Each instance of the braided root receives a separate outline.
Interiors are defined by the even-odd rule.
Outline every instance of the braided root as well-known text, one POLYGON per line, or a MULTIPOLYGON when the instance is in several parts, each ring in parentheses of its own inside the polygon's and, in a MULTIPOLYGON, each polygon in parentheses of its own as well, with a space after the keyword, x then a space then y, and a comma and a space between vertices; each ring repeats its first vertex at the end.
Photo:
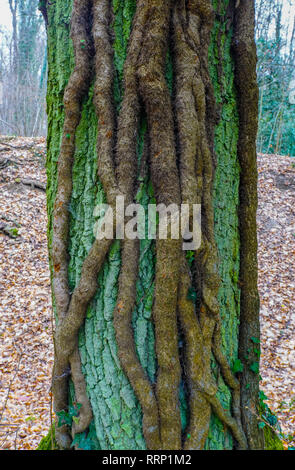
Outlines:
POLYGON ((145 114, 148 126, 146 153, 143 164, 148 162, 157 204, 173 205, 190 204, 190 215, 194 204, 202 204, 202 245, 195 253, 195 275, 193 279, 179 240, 174 240, 170 232, 166 241, 158 238, 153 312, 158 368, 156 384, 152 384, 138 358, 132 326, 139 258, 139 240, 123 240, 121 244, 122 260, 117 301, 113 316, 119 359, 142 409, 144 438, 149 449, 203 449, 208 435, 211 413, 215 414, 230 431, 238 448, 245 449, 249 446, 243 430, 240 403, 240 385, 231 370, 221 346, 221 325, 218 296, 220 285, 218 267, 219 259, 214 233, 214 212, 212 190, 215 169, 214 132, 218 117, 208 66, 208 52, 214 16, 211 0, 160 0, 138 0, 128 47, 123 76, 124 95, 117 121, 113 101, 113 52, 109 26, 111 19, 111 2, 107 0, 74 0, 71 29, 76 64, 64 94, 65 118, 58 167, 58 185, 54 211, 52 254, 53 270, 53 285, 58 321, 55 334, 55 360, 52 385, 55 412, 66 410, 68 405, 68 380, 71 375, 75 389, 76 401, 82 405, 77 422, 73 424, 71 431, 65 425, 56 429, 57 441, 62 448, 69 448, 75 435, 86 430, 93 418, 81 365, 78 346, 78 332, 84 321, 87 308, 97 289, 97 279, 113 240, 95 240, 83 264, 80 279, 73 293, 69 293, 68 272, 69 203, 72 191, 72 169, 75 150, 75 133, 81 118, 81 106, 95 72, 93 101, 98 121, 97 137, 98 175, 109 205, 114 209, 117 196, 124 196, 127 204, 135 201, 138 165, 137 144, 140 119, 145 114), (186 436, 182 436, 179 401, 179 388, 182 374, 178 342, 180 326, 185 340, 185 377, 189 391, 190 418, 186 436), (225 411, 216 397, 217 387, 211 371, 212 352, 232 396, 232 414, 225 411), (165 78, 166 58, 170 34, 173 34, 173 51, 175 75, 173 102, 165 78), (187 297, 193 284, 199 299, 196 305, 187 297), (89 17, 93 18, 91 30, 89 24, 89 17))
POLYGON ((176 77, 176 102, 178 129, 178 137, 180 144, 180 168, 182 195, 183 201, 196 204, 202 203, 202 244, 195 257, 197 277, 196 290, 198 294, 200 314, 198 319, 193 303, 186 298, 192 282, 184 255, 182 258, 178 305, 180 324, 184 332, 186 348, 186 372, 190 397, 190 422, 187 437, 184 444, 185 449, 199 449, 204 448, 209 429, 211 409, 231 432, 239 448, 246 449, 247 443, 241 423, 240 402, 240 384, 233 375, 225 357, 222 352, 218 295, 220 284, 218 269, 218 254, 214 234, 214 215, 212 189, 214 177, 214 158, 211 142, 217 115, 207 61, 213 13, 208 1, 190 1, 187 7, 184 1, 175 4, 173 13, 176 77), (220 367, 225 382, 233 392, 233 417, 225 413, 215 395, 217 388, 213 381, 210 362, 212 351, 220 367))
MULTIPOLYGON (((68 254, 69 212, 68 208, 72 191, 72 170, 75 147, 75 133, 81 118, 82 101, 88 90, 92 74, 92 43, 88 23, 92 5, 90 0, 75 1, 74 2, 71 23, 71 37, 74 45, 75 61, 75 67, 64 93, 64 102, 65 116, 62 140, 58 164, 58 178, 57 193, 54 206, 53 223, 52 257, 53 271, 53 288, 59 327, 66 317, 70 301, 70 295, 68 281, 68 254), (80 47, 83 40, 84 48, 80 47)), ((62 343, 61 345, 58 338, 55 334, 55 359, 52 383, 52 390, 54 398, 54 408, 57 413, 67 408, 68 394, 68 385, 70 354, 64 355, 62 343)), ((72 377, 75 382, 77 378, 77 388, 84 391, 80 393, 82 406, 79 421, 84 422, 86 429, 92 419, 90 402, 86 394, 86 387, 83 375, 75 373, 72 377)), ((66 425, 56 429, 56 438, 59 445, 63 448, 70 448, 71 440, 66 425)), ((73 370, 79 368, 80 360, 77 345, 71 352, 75 352, 71 360, 73 370)))

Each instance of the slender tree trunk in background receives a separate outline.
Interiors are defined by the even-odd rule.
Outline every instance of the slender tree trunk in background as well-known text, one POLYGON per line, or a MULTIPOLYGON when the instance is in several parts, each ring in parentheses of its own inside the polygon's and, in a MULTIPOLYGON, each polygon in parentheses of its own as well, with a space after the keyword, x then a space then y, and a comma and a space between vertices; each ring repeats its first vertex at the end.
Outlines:
MULTIPOLYGON (((18 0, 9 0, 9 5, 12 17, 12 29, 13 27, 12 36, 12 51, 13 49, 11 69, 17 83, 18 75, 18 33, 17 22, 18 4, 18 0)), ((12 126, 18 129, 19 127, 17 124, 18 118, 19 110, 20 109, 16 108, 14 113, 12 126)))
POLYGON ((254 41, 254 5, 252 0, 193 0, 189 1, 151 0, 59 0, 40 4, 48 24, 48 192, 49 240, 54 306, 58 320, 55 332, 55 361, 52 387, 55 411, 61 416, 73 402, 79 404, 79 417, 74 419, 71 427, 65 424, 55 429, 59 446, 70 447, 73 436, 80 447, 103 449, 243 449, 264 447, 264 436, 259 427, 259 379, 257 350, 259 341, 259 302, 257 288, 256 230, 257 180, 255 141, 257 132, 258 94, 256 82, 256 51, 254 41), (117 194, 124 195, 127 203, 135 201, 145 206, 149 203, 202 204, 202 246, 195 252, 184 252, 177 240, 137 240, 96 241, 93 234, 95 205, 107 201, 112 207, 117 194))
POLYGON ((17 56, 18 58, 18 40, 17 21, 18 1, 16 0, 9 0, 9 5, 12 17, 12 25, 13 29, 12 36, 13 49, 13 53, 12 58, 13 56, 13 62, 12 67, 16 75, 17 75, 18 69, 17 56))

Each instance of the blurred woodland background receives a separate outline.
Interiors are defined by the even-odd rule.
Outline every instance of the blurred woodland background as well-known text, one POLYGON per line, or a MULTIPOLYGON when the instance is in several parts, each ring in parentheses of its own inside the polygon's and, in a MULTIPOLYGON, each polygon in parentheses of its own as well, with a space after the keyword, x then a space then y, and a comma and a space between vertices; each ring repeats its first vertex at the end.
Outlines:
POLYGON ((22 136, 46 136, 46 107, 45 103, 46 89, 46 32, 42 16, 38 9, 39 1, 35 0, 2 0, 3 4, 8 2, 11 15, 11 28, 3 26, 0 17, 0 89, 0 134, 22 136))
POLYGON ((256 36, 258 60, 257 70, 260 93, 259 118, 259 129, 257 145, 258 152, 269 154, 279 154, 295 156, 295 102, 294 98, 295 84, 295 6, 293 0, 256 0, 256 36))
MULTIPOLYGON (((0 16, 0 134, 22 136, 46 136, 46 32, 44 22, 38 9, 40 0, 0 0, 0 7, 6 7, 11 25, 3 25, 0 16)), ((257 149, 260 153, 295 156, 295 8, 293 0, 256 0, 256 32, 258 59, 258 80, 260 91, 259 116, 259 129, 257 149)))

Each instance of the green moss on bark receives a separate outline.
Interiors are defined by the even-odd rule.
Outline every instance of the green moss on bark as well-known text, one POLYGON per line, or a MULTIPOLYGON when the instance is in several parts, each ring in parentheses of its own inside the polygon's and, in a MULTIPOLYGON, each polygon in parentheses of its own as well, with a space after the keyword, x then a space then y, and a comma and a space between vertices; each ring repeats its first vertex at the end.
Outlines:
POLYGON ((268 426, 264 426, 264 430, 265 450, 284 450, 284 447, 282 442, 279 437, 275 432, 273 429, 268 426))

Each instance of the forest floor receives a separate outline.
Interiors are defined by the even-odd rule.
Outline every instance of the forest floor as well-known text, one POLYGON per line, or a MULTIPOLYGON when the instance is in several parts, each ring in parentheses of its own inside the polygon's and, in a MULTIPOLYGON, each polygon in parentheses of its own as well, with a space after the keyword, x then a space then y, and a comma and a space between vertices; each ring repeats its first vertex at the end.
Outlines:
MULTIPOLYGON (((46 235, 47 226, 45 185, 46 177, 44 166, 45 154, 45 139, 8 139, 0 136, 0 191, 1 195, 0 218, 0 364, 0 449, 35 449, 48 430, 51 420, 51 402, 50 387, 53 358, 51 301, 46 235)), ((262 377, 261 388, 268 398, 267 404, 277 414, 282 431, 295 437, 295 262, 295 176, 294 159, 278 156, 260 155, 258 159, 259 175, 259 207, 258 214, 259 236, 259 287, 261 302, 262 351, 260 372, 262 377)))

